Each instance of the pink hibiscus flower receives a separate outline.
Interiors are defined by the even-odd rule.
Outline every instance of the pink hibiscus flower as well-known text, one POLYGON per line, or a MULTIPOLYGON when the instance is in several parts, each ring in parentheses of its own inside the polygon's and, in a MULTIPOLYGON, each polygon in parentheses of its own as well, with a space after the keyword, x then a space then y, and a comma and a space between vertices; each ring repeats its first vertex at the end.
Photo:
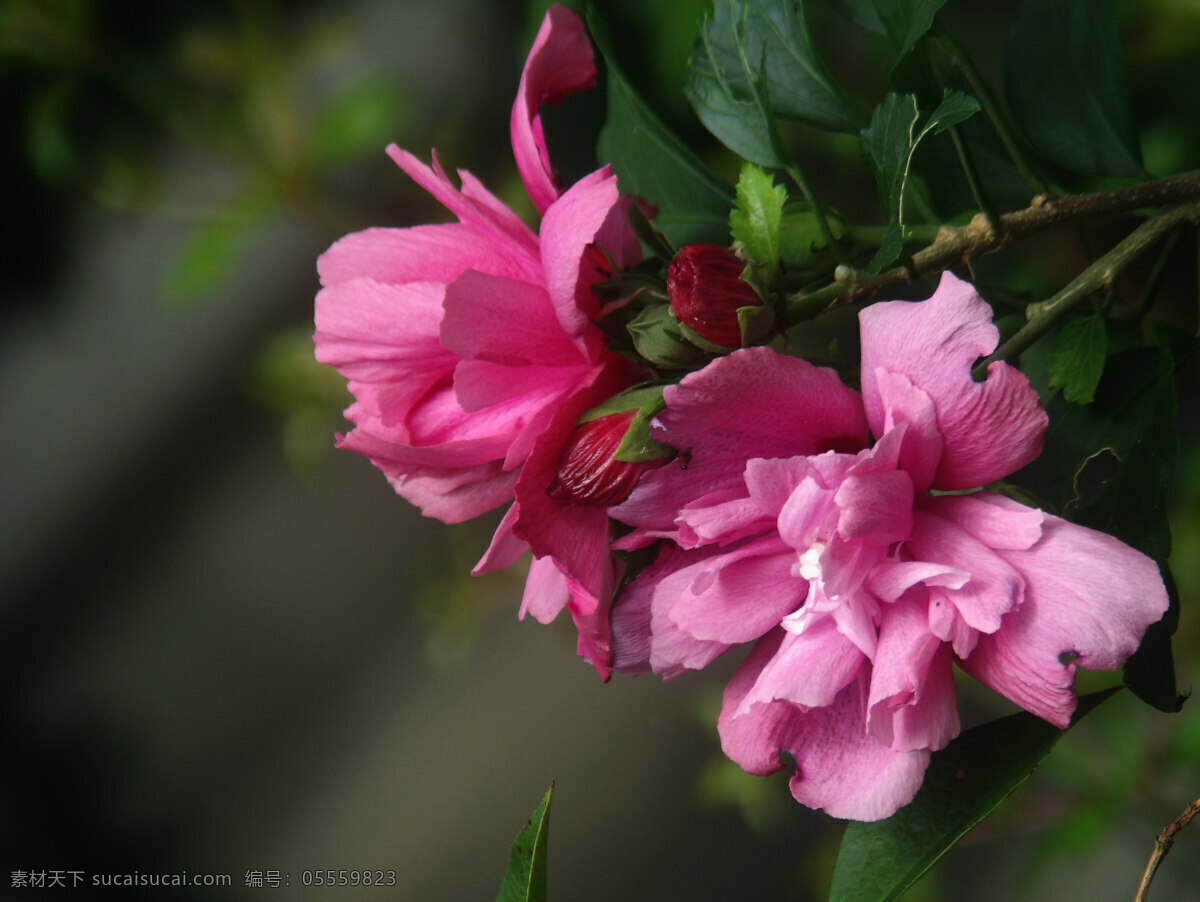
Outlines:
POLYGON ((1166 612, 1167 595, 1155 562, 1115 539, 987 491, 952 494, 1000 480, 1038 456, 1047 420, 1034 391, 1018 369, 992 362, 985 383, 973 382, 970 368, 998 345, 990 309, 971 287, 947 272, 929 301, 876 303, 861 312, 863 396, 841 385, 832 373, 764 348, 737 351, 667 389, 656 439, 679 449, 688 469, 669 465, 650 473, 613 515, 638 527, 622 541, 628 548, 663 538, 672 540, 621 596, 612 614, 617 669, 674 675, 704 666, 735 644, 757 642, 725 690, 718 726, 725 752, 751 774, 778 772, 785 751, 796 759, 791 791, 804 804, 859 821, 885 818, 914 798, 931 755, 959 732, 952 668, 954 663, 1026 709, 1063 728, 1074 712, 1074 668, 1115 669, 1137 648, 1146 628, 1166 612), (879 440, 866 447, 866 426, 879 440))
POLYGON ((458 523, 516 499, 477 572, 506 565, 530 547, 536 558, 522 610, 548 621, 569 602, 588 639, 580 643, 607 677, 607 606, 598 610, 615 583, 616 569, 608 545, 608 521, 603 506, 572 506, 548 495, 562 448, 581 413, 638 380, 627 361, 608 351, 595 320, 602 311, 591 285, 640 260, 640 246, 628 220, 629 199, 620 197, 615 176, 605 166, 563 191, 554 182, 538 111, 567 93, 595 85, 596 68, 582 22, 565 7, 549 9, 525 66, 510 125, 514 155, 527 190, 542 217, 537 233, 465 171, 457 188, 434 157, 432 168, 394 145, 387 152, 402 169, 453 213, 458 222, 402 228, 376 228, 345 236, 317 261, 323 287, 316 299, 316 357, 345 375, 355 402, 345 412, 354 427, 337 445, 369 457, 399 493, 431 517, 458 523))

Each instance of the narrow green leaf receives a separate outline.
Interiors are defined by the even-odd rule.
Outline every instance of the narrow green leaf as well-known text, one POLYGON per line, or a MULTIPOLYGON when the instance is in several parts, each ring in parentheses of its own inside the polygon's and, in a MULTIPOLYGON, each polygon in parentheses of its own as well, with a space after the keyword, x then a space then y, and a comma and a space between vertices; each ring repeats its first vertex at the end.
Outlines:
POLYGON ((750 82, 760 77, 773 114, 777 117, 828 130, 855 134, 865 125, 865 117, 840 88, 817 51, 808 28, 803 5, 787 0, 716 0, 713 19, 705 24, 713 67, 721 72, 734 96, 743 100, 752 100, 754 90, 750 82), (752 63, 751 72, 746 72, 742 64, 743 55, 752 63), (761 70, 754 68, 762 60, 761 70))
POLYGON ((517 836, 510 850, 509 863, 501 884, 497 902, 546 902, 546 866, 549 820, 551 803, 554 786, 553 781, 528 822, 517 836))
POLYGON ((1049 362, 1049 383, 1052 388, 1059 388, 1068 402, 1086 405, 1092 401, 1103 371, 1107 353, 1106 322, 1102 313, 1098 311, 1089 316, 1068 319, 1062 326, 1049 362))
MULTIPOLYGON (((1022 712, 965 731, 946 748, 934 754, 922 786, 913 802, 885 821, 848 824, 833 877, 829 902, 885 902, 899 898, 919 877, 1029 776, 1065 732, 1029 713, 1022 712)), ((1114 691, 1110 690, 1081 698, 1072 725, 1114 691)))
POLYGON ((861 133, 863 148, 878 181, 880 195, 888 220, 889 230, 869 266, 871 272, 880 272, 898 258, 902 249, 904 237, 903 194, 910 174, 913 155, 920 141, 932 131, 939 132, 968 118, 979 109, 978 100, 964 93, 946 90, 942 101, 918 133, 916 127, 920 117, 916 96, 889 93, 874 112, 870 126, 861 133))
POLYGON ((765 44, 760 48, 756 68, 748 54, 753 48, 746 45, 746 8, 734 10, 737 0, 717 0, 716 11, 719 17, 724 10, 724 18, 705 19, 695 51, 690 61, 684 92, 704 126, 724 144, 744 159, 770 168, 783 168, 787 161, 782 154, 764 82, 767 48, 765 44), (741 18, 734 18, 737 12, 742 12, 741 18), (722 43, 727 51, 721 54, 722 43))
POLYGON ((752 163, 745 163, 742 169, 737 186, 737 204, 730 216, 731 233, 735 241, 740 242, 751 260, 767 264, 772 272, 778 270, 780 258, 780 227, 787 196, 785 186, 775 184, 771 175, 752 163))
POLYGON ((1108 0, 1023 0, 1020 16, 1004 52, 1004 89, 1015 120, 1035 149, 1056 164, 1079 173, 1133 176, 1144 175, 1115 21, 1108 0))
POLYGON ((618 177, 622 191, 639 196, 658 209, 654 224, 676 247, 692 243, 728 244, 728 214, 734 198, 731 188, 662 122, 637 94, 619 70, 597 16, 589 10, 588 22, 595 42, 607 64, 607 118, 599 138, 598 156, 611 165, 618 177))

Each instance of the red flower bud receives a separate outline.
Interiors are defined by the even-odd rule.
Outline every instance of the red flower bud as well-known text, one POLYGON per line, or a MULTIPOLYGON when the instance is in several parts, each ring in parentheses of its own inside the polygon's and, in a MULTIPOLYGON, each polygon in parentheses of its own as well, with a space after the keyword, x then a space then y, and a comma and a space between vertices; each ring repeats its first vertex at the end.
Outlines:
POLYGON ((557 472, 547 492, 552 497, 572 505, 593 505, 612 506, 626 499, 636 485, 642 473, 666 463, 667 457, 634 462, 618 460, 613 457, 637 414, 637 409, 602 416, 578 425, 568 439, 561 454, 557 472))
POLYGON ((743 332, 737 313, 739 308, 763 306, 763 301, 748 282, 741 278, 746 264, 727 249, 710 243, 684 246, 670 264, 668 274, 668 292, 671 305, 680 322, 706 341, 723 348, 739 348, 744 345, 743 332))

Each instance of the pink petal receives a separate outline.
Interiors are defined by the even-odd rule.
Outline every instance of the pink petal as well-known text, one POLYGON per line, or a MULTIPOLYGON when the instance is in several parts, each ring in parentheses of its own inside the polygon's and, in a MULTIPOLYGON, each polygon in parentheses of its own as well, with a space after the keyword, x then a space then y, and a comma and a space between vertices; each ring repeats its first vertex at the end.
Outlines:
POLYGON ((770 774, 782 769, 780 752, 786 751, 796 759, 796 774, 789 783, 795 799, 808 806, 825 809, 831 816, 868 821, 884 819, 912 800, 920 786, 929 760, 929 751, 895 752, 874 739, 865 730, 865 686, 861 677, 844 688, 831 706, 804 710, 783 701, 753 705, 747 713, 735 715, 761 671, 778 648, 779 632, 760 641, 727 686, 718 725, 725 754, 752 774, 770 774))
POLYGON ((805 361, 784 356, 766 347, 743 349, 718 359, 664 391, 667 408, 658 418, 662 428, 655 430, 655 438, 680 450, 679 460, 647 474, 627 501, 612 511, 614 516, 632 525, 656 529, 671 529, 677 512, 697 497, 741 484, 747 462, 753 458, 782 458, 818 454, 831 449, 856 451, 867 442, 866 424, 859 395, 845 386, 833 370, 815 367, 805 361))
POLYGON ((911 596, 884 607, 868 700, 868 729, 878 741, 894 750, 941 749, 959 732, 959 725, 951 667, 949 647, 929 631, 925 592, 913 592, 911 596))
POLYGON ((468 271, 446 288, 440 336, 443 347, 465 360, 483 360, 515 366, 527 364, 560 365, 568 364, 585 365, 586 361, 560 327, 549 295, 540 285, 468 271))
POLYGON ((387 284, 400 284, 419 281, 449 283, 468 270, 530 281, 539 278, 540 266, 536 258, 517 253, 497 244, 492 237, 459 222, 402 228, 372 228, 345 236, 337 242, 318 259, 318 271, 323 285, 328 286, 359 277, 367 277, 387 284))
POLYGON ((906 545, 907 551, 917 560, 947 565, 970 575, 965 584, 955 590, 937 589, 934 594, 949 600, 970 628, 986 633, 994 633, 1001 628, 1001 617, 1022 603, 1026 589, 1021 573, 1003 556, 988 547, 955 524, 924 510, 916 511, 912 538, 906 545))
POLYGON ((791 576, 796 553, 774 535, 738 546, 706 561, 704 570, 679 596, 670 608, 669 617, 680 629, 693 637, 732 645, 756 639, 778 625, 781 619, 800 605, 808 591, 808 584, 791 576))
POLYGON ((436 283, 420 282, 403 285, 388 285, 363 276, 338 283, 319 292, 315 304, 316 332, 314 336, 317 361, 334 366, 348 379, 379 382, 406 379, 413 374, 424 375, 448 372, 454 367, 455 357, 441 346, 438 337, 442 315, 443 286, 436 283))
POLYGON ((1027 584, 1025 602, 1004 618, 998 634, 981 637, 978 647, 962 664, 963 668, 1022 707, 1065 729, 1076 704, 1073 688, 1076 665, 1095 670, 1117 669, 1138 647, 1147 627, 1161 618, 1169 602, 1157 565, 1149 558, 1112 537, 1045 514, 1042 537, 1031 549, 1000 552, 1023 576, 1027 584))
POLYGON ((829 706, 841 690, 850 683, 869 662, 859 649, 839 632, 831 618, 823 618, 801 633, 786 632, 778 648, 762 669, 754 685, 741 702, 737 714, 746 713, 756 704, 784 701, 806 708, 829 706))
MULTIPOLYGON (((508 567, 528 550, 528 544, 514 535, 512 531, 518 513, 517 504, 511 504, 494 533, 488 548, 480 560, 470 572, 474 577, 508 567)), ((512 473, 514 484, 517 472, 512 473)))
POLYGON ((907 473, 897 470, 886 472, 857 472, 853 469, 838 488, 834 500, 841 511, 837 527, 838 534, 845 540, 860 539, 872 545, 886 546, 907 538, 912 528, 913 484, 907 473))
POLYGON ((531 562, 519 614, 522 620, 528 613, 541 623, 547 624, 554 620, 570 600, 571 594, 566 578, 555 565, 553 560, 547 557, 539 558, 535 557, 531 562))
MULTIPOLYGON (((595 351, 601 344, 599 332, 591 320, 599 314, 598 304, 590 291, 581 291, 581 265, 586 249, 593 243, 615 209, 622 209, 616 178, 607 166, 579 180, 545 212, 540 231, 542 259, 545 283, 563 332, 577 341, 589 341, 595 351)), ((632 227, 626 223, 626 230, 632 233, 632 227)))
POLYGON ((545 212, 559 195, 542 132, 539 111, 543 104, 557 104, 565 94, 593 87, 597 75, 592 52, 582 21, 566 7, 555 4, 547 12, 526 62, 510 119, 511 140, 516 161, 527 191, 539 212, 545 212))
POLYGON ((1037 396, 1022 373, 1004 362, 991 363, 986 382, 975 383, 970 376, 975 361, 995 350, 1000 335, 991 321, 991 310, 970 285, 945 272, 933 297, 921 303, 891 302, 874 304, 861 311, 863 398, 871 428, 878 436, 884 433, 889 416, 897 423, 910 419, 899 398, 885 395, 880 374, 901 374, 932 399, 944 447, 934 482, 936 488, 947 490, 973 488, 1000 479, 1030 462, 1039 454, 1047 420, 1037 396))
MULTIPOLYGON (((464 522, 495 508, 511 499, 517 473, 500 471, 498 463, 490 463, 467 468, 421 467, 397 476, 389 475, 389 480, 398 494, 420 509, 424 515, 449 523, 464 522)), ((387 467, 373 460, 376 465, 387 474, 387 467)))
MULTIPOLYGON (((467 173, 459 173, 464 183, 461 192, 451 183, 434 154, 432 168, 419 161, 416 157, 394 145, 387 147, 387 154, 415 181, 438 200, 465 225, 469 226, 495 245, 492 255, 513 254, 515 259, 535 261, 540 257, 537 236, 506 206, 483 188, 481 184, 467 173)), ((530 271, 530 277, 536 280, 536 271, 530 271)))
POLYGON ((992 549, 1024 550, 1029 548, 1040 539, 1045 515, 1043 511, 1028 507, 1002 495, 985 491, 964 495, 945 495, 924 499, 923 507, 943 519, 952 522, 992 549))

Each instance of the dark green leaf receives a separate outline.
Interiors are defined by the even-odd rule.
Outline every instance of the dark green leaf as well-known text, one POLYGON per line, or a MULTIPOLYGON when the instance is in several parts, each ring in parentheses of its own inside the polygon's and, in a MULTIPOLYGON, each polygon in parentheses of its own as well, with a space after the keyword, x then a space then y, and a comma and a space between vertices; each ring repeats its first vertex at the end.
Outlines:
POLYGON ((829 0, 830 5, 846 18, 867 30, 881 34, 885 32, 885 27, 876 10, 872 0, 829 0))
MULTIPOLYGON (((1027 777, 1065 732, 1029 713, 1023 712, 965 731, 945 749, 934 754, 922 786, 914 801, 887 820, 871 823, 851 823, 847 826, 834 874, 829 902, 885 902, 899 898, 916 880, 1027 777)), ((1073 724, 1114 691, 1110 690, 1080 698, 1073 724)))
POLYGON ((546 902, 546 869, 549 817, 554 786, 552 782, 550 787, 528 822, 518 835, 511 848, 508 867, 503 878, 497 902, 546 902))
POLYGON ((1069 519, 1112 534, 1156 559, 1165 559, 1170 551, 1170 534, 1167 513, 1167 489, 1174 472, 1177 454, 1175 359, 1166 348, 1139 348, 1110 356, 1091 405, 1083 406, 1069 403, 1058 393, 1045 405, 1050 419, 1041 456, 1009 480, 1032 491, 1042 502, 1069 519))
POLYGON ((969 95, 947 89, 941 103, 920 131, 915 132, 920 116, 916 96, 889 93, 875 111, 870 125, 861 135, 864 150, 878 181, 881 200, 888 218, 889 230, 869 266, 870 271, 880 272, 898 258, 902 249, 904 237, 903 193, 910 174, 913 155, 920 141, 932 131, 939 132, 966 119, 979 109, 978 101, 969 95))
POLYGON ((693 59, 696 75, 689 75, 689 85, 693 77, 714 79, 719 72, 735 98, 752 102, 756 88, 752 82, 759 80, 772 114, 778 117, 829 130, 855 134, 866 124, 863 115, 841 90, 815 48, 806 22, 803 5, 787 0, 716 0, 713 19, 705 23, 704 36, 693 59), (743 64, 743 58, 749 61, 749 72, 743 64))
POLYGON ((886 32, 898 48, 900 57, 905 56, 930 29, 935 15, 947 0, 870 0, 877 16, 882 23, 886 32))
POLYGON ((1179 617, 1179 595, 1172 573, 1164 561, 1158 561, 1171 605, 1162 619, 1148 628, 1139 648, 1123 665, 1123 679, 1125 684, 1138 698, 1155 708, 1166 713, 1178 713, 1187 697, 1179 694, 1176 681, 1171 639, 1177 628, 1179 617))
POLYGON ((1108 0, 1024 0, 1018 22, 1005 49, 1004 89, 1016 121, 1034 148, 1054 163, 1074 172, 1138 177, 1143 171, 1116 26, 1108 0))
POLYGON ((1051 387, 1062 389, 1063 397, 1070 403, 1087 404, 1091 402, 1102 375, 1107 352, 1106 321, 1102 313, 1098 311, 1089 316, 1068 319, 1062 326, 1049 362, 1049 383, 1051 387))
POLYGON ((782 153, 765 86, 766 45, 753 62, 747 53, 745 17, 734 21, 729 10, 736 0, 718 0, 716 7, 718 16, 725 10, 726 18, 706 20, 702 25, 700 39, 689 63, 685 94, 705 127, 724 144, 744 159, 772 168, 783 168, 788 164, 782 153), (721 41, 726 42, 728 53, 720 53, 721 41))
POLYGON ((589 27, 607 65, 607 119, 599 139, 598 156, 612 166, 618 177, 622 191, 636 195, 657 207, 656 226, 677 246, 706 242, 728 244, 728 218, 733 199, 733 191, 647 107, 619 70, 595 15, 589 13, 589 27))
POLYGON ((745 163, 742 169, 737 186, 737 204, 730 216, 731 233, 734 239, 742 245, 750 260, 767 264, 772 272, 778 269, 780 258, 780 229, 787 193, 785 187, 775 185, 772 176, 753 163, 745 163))

